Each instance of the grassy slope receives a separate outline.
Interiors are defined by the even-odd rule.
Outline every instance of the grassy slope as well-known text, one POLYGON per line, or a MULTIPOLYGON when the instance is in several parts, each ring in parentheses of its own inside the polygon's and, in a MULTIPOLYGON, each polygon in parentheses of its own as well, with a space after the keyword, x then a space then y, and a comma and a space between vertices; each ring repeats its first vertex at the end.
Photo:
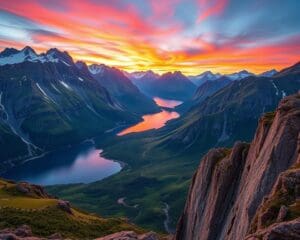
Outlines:
POLYGON ((56 207, 58 199, 43 198, 36 196, 29 196, 22 194, 16 190, 16 184, 11 182, 0 180, 0 229, 8 227, 17 227, 23 224, 29 225, 32 229, 34 235, 45 237, 55 233, 60 233, 64 237, 75 239, 89 239, 102 236, 124 230, 133 230, 137 232, 142 232, 142 230, 128 223, 123 219, 119 218, 109 219, 104 219, 94 215, 84 213, 76 209, 72 208, 73 216, 63 211, 56 207))

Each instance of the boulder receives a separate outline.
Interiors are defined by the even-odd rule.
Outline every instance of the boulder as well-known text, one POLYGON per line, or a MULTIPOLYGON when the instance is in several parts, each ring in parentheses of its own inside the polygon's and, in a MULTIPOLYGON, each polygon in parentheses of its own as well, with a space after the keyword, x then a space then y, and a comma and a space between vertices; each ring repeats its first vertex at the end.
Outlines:
POLYGON ((70 204, 70 203, 69 201, 59 200, 57 204, 57 207, 62 210, 70 214, 73 214, 70 204))

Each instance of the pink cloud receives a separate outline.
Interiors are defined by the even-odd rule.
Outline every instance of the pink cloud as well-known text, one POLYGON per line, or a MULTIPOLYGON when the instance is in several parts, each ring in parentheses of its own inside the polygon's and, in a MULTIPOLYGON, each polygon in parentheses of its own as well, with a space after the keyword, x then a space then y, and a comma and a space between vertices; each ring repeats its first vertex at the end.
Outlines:
POLYGON ((227 5, 228 4, 228 0, 198 0, 198 4, 200 5, 201 11, 201 12, 197 20, 198 23, 203 22, 201 21, 205 20, 211 16, 214 16, 222 13, 227 5))

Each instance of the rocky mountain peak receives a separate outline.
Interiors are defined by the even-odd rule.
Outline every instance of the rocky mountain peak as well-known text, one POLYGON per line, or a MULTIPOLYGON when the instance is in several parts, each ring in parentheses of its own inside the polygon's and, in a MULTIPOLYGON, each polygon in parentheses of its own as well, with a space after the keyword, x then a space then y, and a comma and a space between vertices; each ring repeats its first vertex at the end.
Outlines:
POLYGON ((26 55, 37 55, 33 48, 29 47, 31 46, 27 46, 25 47, 20 51, 22 52, 26 55))
POLYGON ((28 46, 27 46, 22 49, 23 50, 19 50, 12 48, 8 48, 1 52, 0 55, 0 65, 5 65, 16 64, 24 62, 39 62, 43 63, 48 62, 61 62, 69 66, 73 64, 74 63, 72 58, 66 51, 62 52, 55 48, 49 50, 45 53, 37 54, 34 49, 28 46))
POLYGON ((89 66, 88 67, 90 72, 95 75, 95 74, 99 74, 104 72, 103 71, 108 67, 106 65, 102 64, 93 64, 89 66))
POLYGON ((71 56, 65 51, 61 51, 56 48, 52 48, 50 49, 46 52, 46 56, 51 60, 56 60, 56 59, 68 64, 73 64, 73 60, 71 56))
POLYGON ((6 48, 0 53, 0 57, 6 57, 10 56, 19 52, 17 49, 13 48, 6 48))

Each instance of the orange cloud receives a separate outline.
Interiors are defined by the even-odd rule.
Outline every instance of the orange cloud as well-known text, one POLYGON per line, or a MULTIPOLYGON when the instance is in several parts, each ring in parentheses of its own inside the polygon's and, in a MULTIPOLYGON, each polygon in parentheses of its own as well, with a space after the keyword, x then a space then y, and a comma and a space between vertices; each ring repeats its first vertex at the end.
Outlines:
MULTIPOLYGON (((184 74, 196 74, 210 69, 216 72, 227 73, 245 68, 254 72, 260 72, 274 67, 279 69, 298 61, 298 57, 300 53, 299 38, 288 38, 280 43, 255 46, 255 42, 237 37, 232 40, 222 44, 210 41, 203 35, 197 37, 184 35, 184 28, 181 23, 173 19, 175 12, 175 6, 183 0, 165 1, 149 0, 149 18, 145 17, 134 4, 124 6, 114 7, 106 2, 99 4, 93 4, 89 1, 69 0, 61 1, 61 11, 46 5, 44 0, 24 0, 20 2, 0 0, 0 9, 26 18, 46 28, 55 34, 45 34, 39 31, 31 33, 32 41, 27 43, 11 40, 0 40, 0 46, 21 48, 25 44, 29 44, 39 51, 43 51, 51 47, 57 47, 67 51, 77 60, 83 60, 89 63, 102 63, 118 67, 124 70, 131 71, 152 69, 154 71, 161 73, 169 71, 181 70, 184 74), (169 19, 163 24, 157 24, 165 18, 169 19), (240 46, 254 43, 252 47, 242 47, 240 46)), ((208 18, 222 13, 228 4, 228 0, 196 0, 201 12, 197 19, 198 23, 208 18)))

